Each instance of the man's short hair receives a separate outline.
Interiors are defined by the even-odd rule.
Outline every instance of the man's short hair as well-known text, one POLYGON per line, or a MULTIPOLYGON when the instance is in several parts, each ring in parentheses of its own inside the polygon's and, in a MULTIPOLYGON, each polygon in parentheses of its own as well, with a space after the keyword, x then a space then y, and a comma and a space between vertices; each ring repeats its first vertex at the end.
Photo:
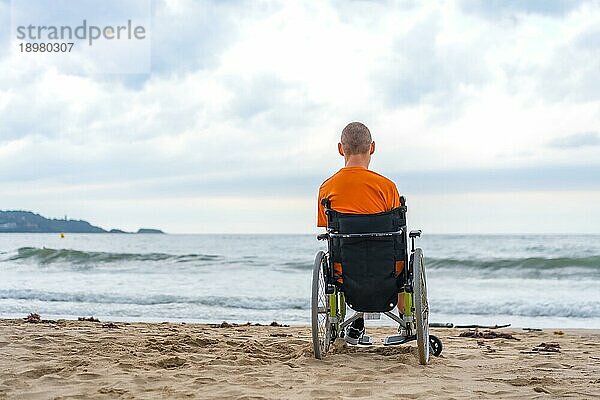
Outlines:
POLYGON ((343 130, 341 136, 341 141, 344 152, 346 155, 365 154, 369 153, 372 139, 369 129, 362 123, 358 122, 350 122, 343 130))

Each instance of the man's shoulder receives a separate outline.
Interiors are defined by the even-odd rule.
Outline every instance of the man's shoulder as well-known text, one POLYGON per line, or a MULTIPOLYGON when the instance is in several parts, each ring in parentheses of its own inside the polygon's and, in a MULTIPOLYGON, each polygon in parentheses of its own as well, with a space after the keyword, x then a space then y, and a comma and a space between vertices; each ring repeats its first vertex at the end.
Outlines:
POLYGON ((386 177, 383 175, 371 170, 365 170, 368 171, 370 173, 373 178, 374 179, 383 184, 390 185, 395 187, 395 183, 390 179, 386 177))
POLYGON ((333 181, 339 175, 342 170, 343 169, 340 169, 331 176, 324 181, 323 182, 320 187, 320 189, 324 188, 325 187, 333 181))
MULTIPOLYGON (((395 183, 390 179, 374 171, 367 169, 362 169, 358 172, 365 175, 363 175, 362 179, 377 182, 379 185, 395 187, 395 183)), ((335 173, 327 179, 321 184, 320 189, 325 188, 330 185, 338 179, 343 180, 347 178, 347 173, 355 173, 357 170, 351 170, 342 168, 335 173)))

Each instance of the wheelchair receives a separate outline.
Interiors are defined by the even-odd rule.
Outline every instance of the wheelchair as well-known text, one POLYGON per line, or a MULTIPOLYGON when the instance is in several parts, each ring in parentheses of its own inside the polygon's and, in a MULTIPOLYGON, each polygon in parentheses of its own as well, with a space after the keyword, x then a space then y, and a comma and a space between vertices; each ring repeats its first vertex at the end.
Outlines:
MULTIPOLYGON (((383 314, 395 321, 406 330, 407 336, 389 336, 384 339, 383 345, 396 345, 416 340, 420 364, 427 365, 431 354, 438 357, 442 351, 442 343, 437 337, 429 334, 427 287, 422 248, 415 248, 415 239, 421 236, 421 230, 406 231, 406 200, 402 195, 399 207, 390 211, 374 214, 344 214, 331 209, 329 199, 321 199, 327 218, 327 232, 317 236, 317 240, 327 240, 328 252, 319 251, 315 258, 312 277, 311 319, 314 356, 318 359, 324 358, 336 338, 344 338, 345 328, 358 318, 377 319, 383 314), (404 319, 391 312, 398 303, 398 294, 402 294, 404 301, 404 319), (346 320, 347 306, 356 312, 346 320), (410 253, 408 247, 408 237, 411 242, 410 253)), ((372 338, 364 335, 359 344, 372 345, 372 338)))

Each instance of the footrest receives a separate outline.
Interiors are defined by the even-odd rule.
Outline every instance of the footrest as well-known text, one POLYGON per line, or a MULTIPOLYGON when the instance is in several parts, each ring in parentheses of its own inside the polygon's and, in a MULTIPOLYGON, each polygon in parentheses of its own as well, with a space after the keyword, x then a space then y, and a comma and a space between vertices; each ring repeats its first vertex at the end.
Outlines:
POLYGON ((373 345, 373 340, 372 336, 366 335, 366 334, 362 336, 361 337, 358 342, 358 345, 363 345, 368 346, 373 345))
POLYGON ((413 340, 417 340, 415 335, 411 336, 393 335, 384 338, 383 343, 386 346, 397 345, 405 343, 413 340))

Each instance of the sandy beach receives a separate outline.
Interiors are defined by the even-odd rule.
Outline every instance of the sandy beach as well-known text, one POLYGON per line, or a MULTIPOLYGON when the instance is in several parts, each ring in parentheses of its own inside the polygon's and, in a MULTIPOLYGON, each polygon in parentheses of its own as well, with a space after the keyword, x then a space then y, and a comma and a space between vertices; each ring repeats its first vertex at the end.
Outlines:
MULTIPOLYGON (((0 325, 0 399, 135 398, 153 399, 158 398, 280 399, 285 398, 315 399, 368 398, 433 398, 456 399, 489 398, 600 398, 600 332, 578 330, 530 332, 514 328, 501 329, 496 332, 511 333, 518 340, 459 337, 466 329, 433 329, 445 344, 443 357, 433 358, 430 366, 425 367, 418 365, 415 344, 393 347, 348 347, 338 342, 332 353, 320 361, 312 357, 309 327, 263 326, 220 326, 197 324, 58 321, 26 324, 23 320, 1 320, 0 325), (532 351, 543 343, 553 345, 559 352, 532 351)), ((371 328, 369 332, 376 337, 377 344, 383 336, 393 333, 393 328, 371 328)))

